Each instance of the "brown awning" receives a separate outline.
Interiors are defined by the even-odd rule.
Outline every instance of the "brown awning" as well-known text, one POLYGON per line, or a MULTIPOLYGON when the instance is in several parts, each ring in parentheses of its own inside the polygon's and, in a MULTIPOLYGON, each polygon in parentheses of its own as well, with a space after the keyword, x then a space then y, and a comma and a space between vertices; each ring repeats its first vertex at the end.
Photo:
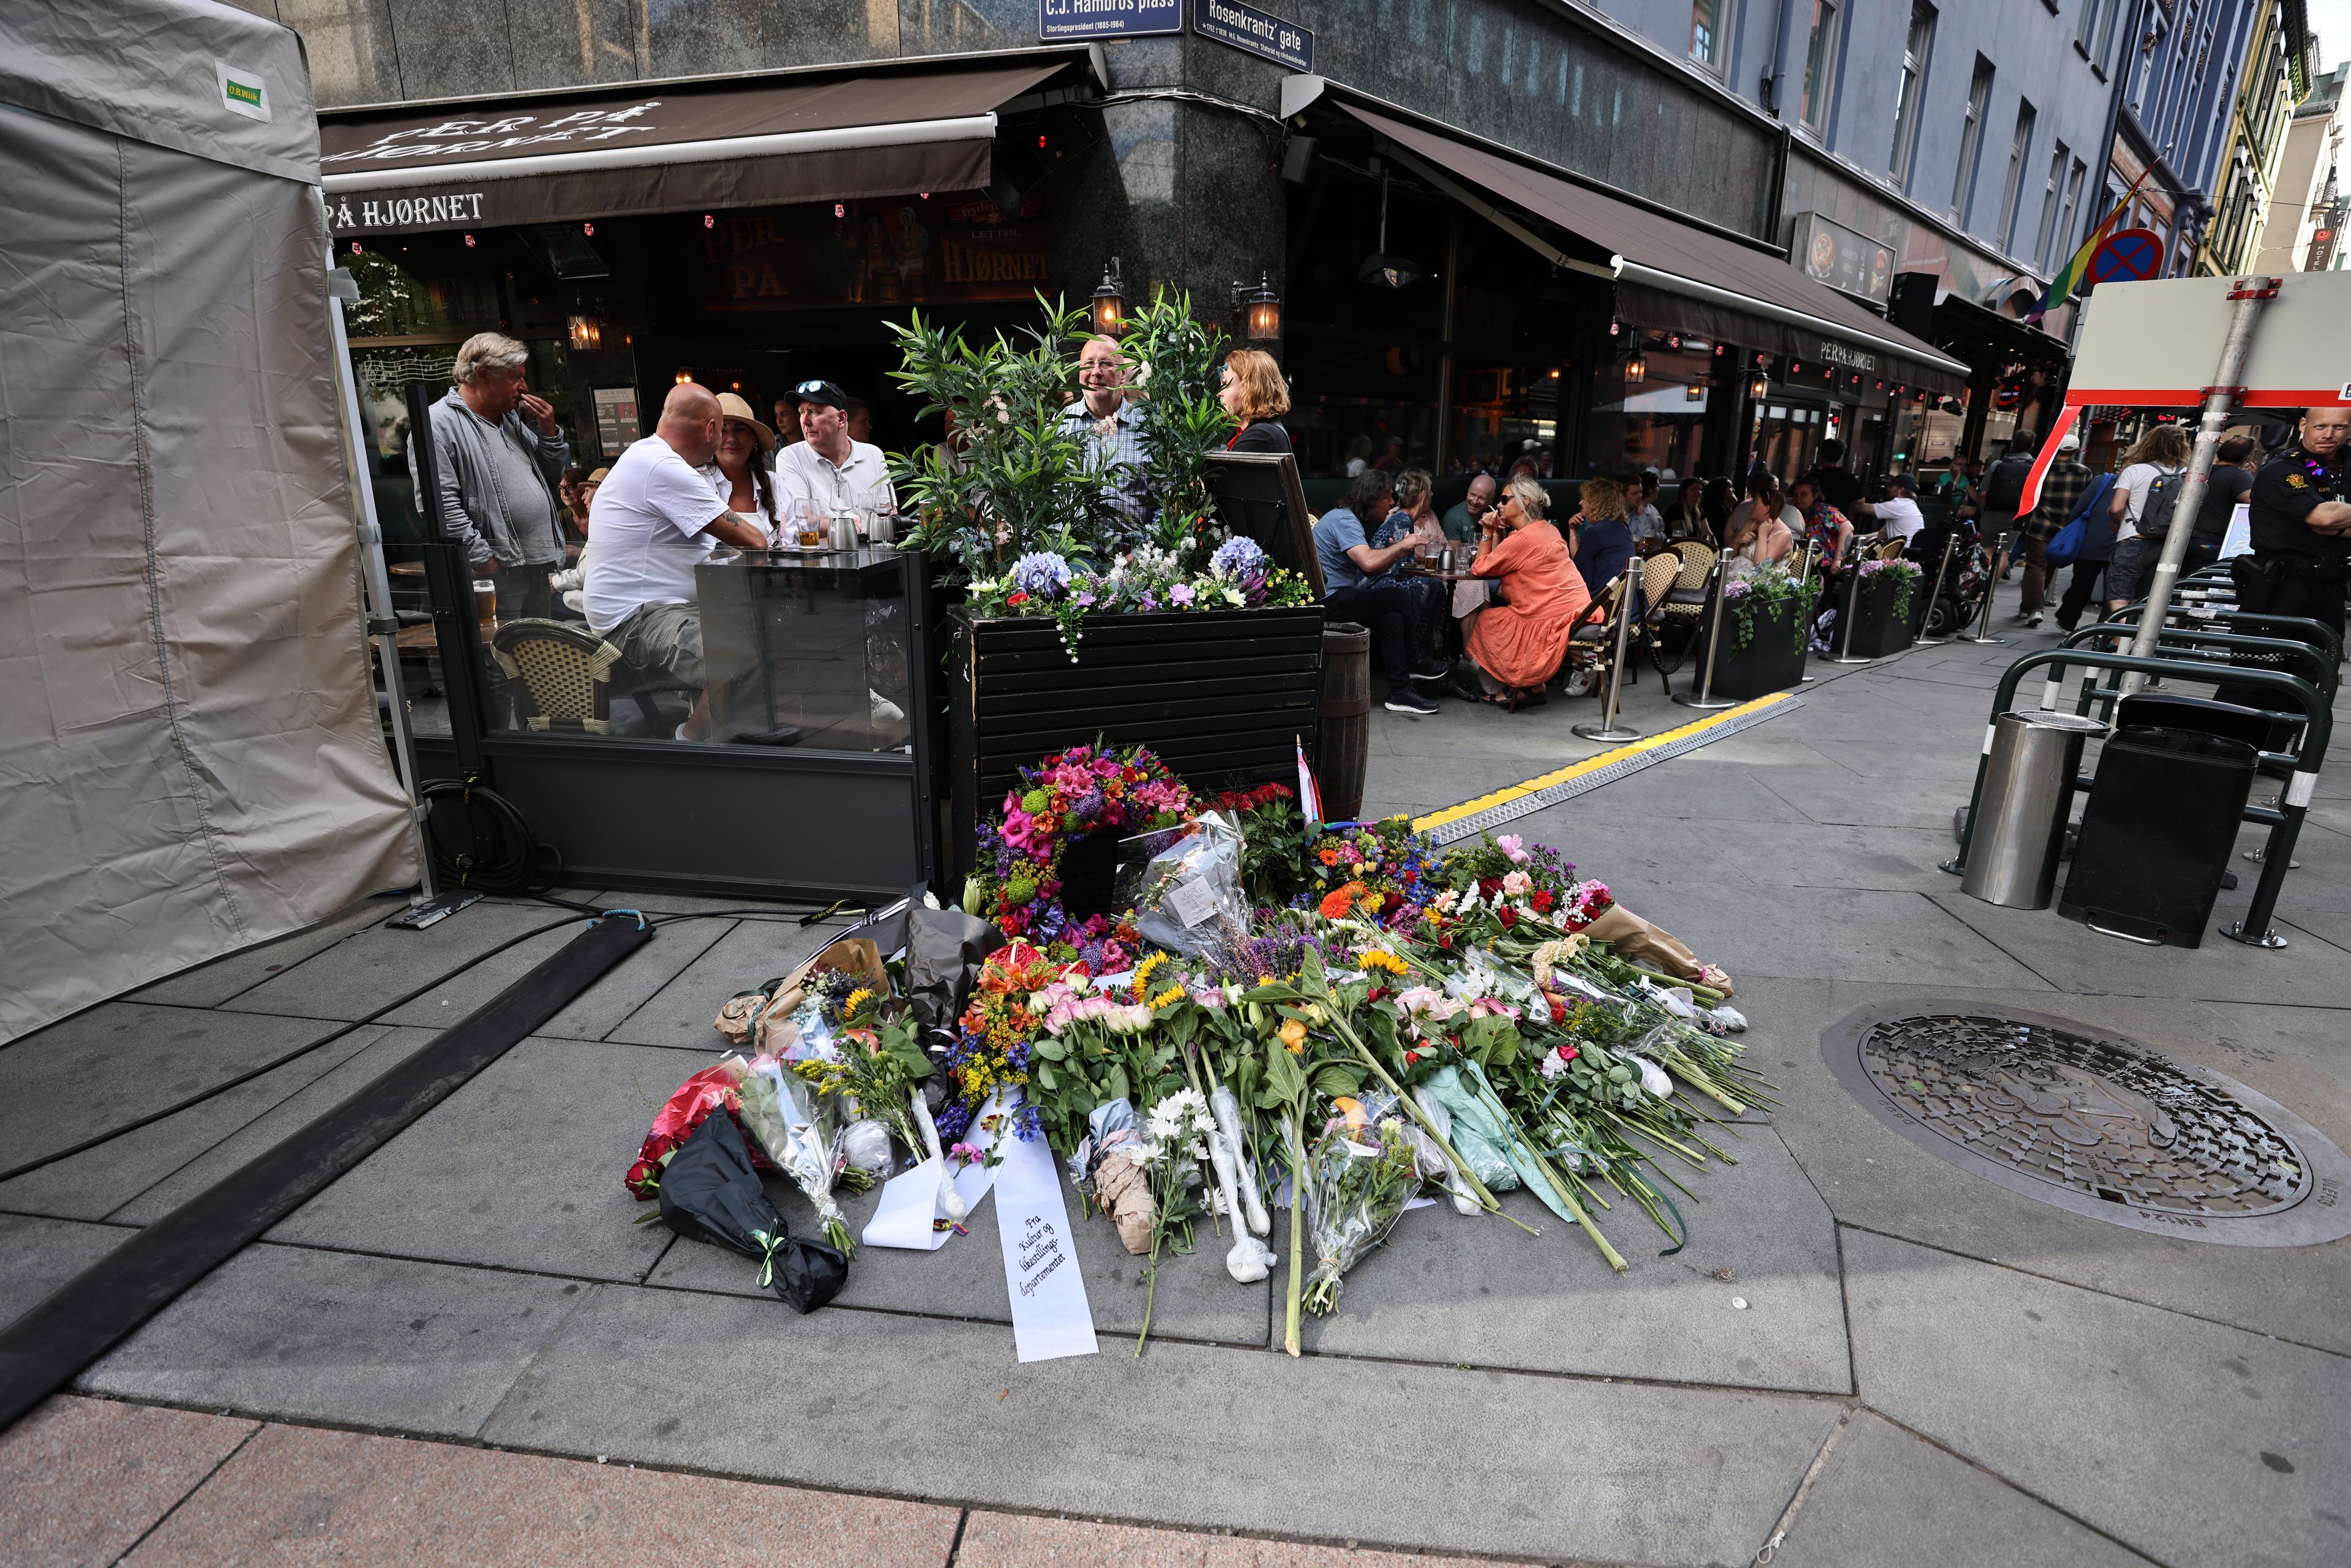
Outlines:
POLYGON ((338 235, 572 221, 611 215, 860 198, 987 186, 998 110, 1074 63, 1068 56, 980 68, 632 89, 320 119, 321 162, 330 225, 338 235))
POLYGON ((1433 131, 1415 126, 1348 102, 1339 106, 1391 141, 1400 153, 1444 171, 1611 253, 1620 313, 1641 325, 1672 329, 1807 361, 1834 363, 1886 380, 1935 392, 1957 392, 1967 384, 1967 366, 1771 255, 1433 131))

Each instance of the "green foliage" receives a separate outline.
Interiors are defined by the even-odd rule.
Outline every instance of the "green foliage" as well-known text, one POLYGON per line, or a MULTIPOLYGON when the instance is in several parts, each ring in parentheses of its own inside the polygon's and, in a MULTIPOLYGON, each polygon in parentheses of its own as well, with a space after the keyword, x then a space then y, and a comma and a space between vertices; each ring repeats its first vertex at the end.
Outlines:
POLYGON ((1162 291, 1130 319, 1122 338, 1142 416, 1137 438, 1147 467, 1144 478, 1155 508, 1149 528, 1151 542, 1171 550, 1185 540, 1206 538, 1215 509, 1207 488, 1207 451, 1228 440, 1234 425, 1217 398, 1221 361, 1228 345, 1223 334, 1196 318, 1187 294, 1162 291))
POLYGON ((1795 608, 1791 621, 1794 651, 1801 653, 1808 643, 1812 609, 1819 591, 1818 578, 1808 578, 1801 582, 1778 563, 1766 563, 1741 582, 1734 582, 1724 596, 1724 608, 1729 622, 1728 644, 1722 651, 1725 657, 1736 655, 1753 643, 1757 621, 1788 605, 1795 608))
POLYGON ((957 568, 965 578, 991 575, 1031 551, 1053 551, 1072 561, 1096 558, 1123 521, 1105 491, 1105 472, 1085 441, 1061 432, 1061 413, 1077 395, 1075 345, 1084 338, 1085 312, 1047 302, 1040 296, 1045 327, 1022 329, 1020 346, 998 334, 990 341, 974 345, 958 327, 944 328, 915 312, 906 324, 889 323, 901 346, 904 367, 890 375, 922 403, 921 416, 945 411, 955 423, 960 447, 951 457, 935 446, 889 459, 903 511, 915 519, 904 535, 906 545, 957 568))

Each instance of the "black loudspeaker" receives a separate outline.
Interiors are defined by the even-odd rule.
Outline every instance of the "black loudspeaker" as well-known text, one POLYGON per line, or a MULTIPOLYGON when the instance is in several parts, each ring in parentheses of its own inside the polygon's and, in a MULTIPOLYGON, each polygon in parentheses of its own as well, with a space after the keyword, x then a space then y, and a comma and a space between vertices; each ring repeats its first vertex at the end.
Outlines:
POLYGON ((1308 183, 1318 146, 1317 138, 1293 133, 1284 141, 1279 172, 1280 179, 1301 186, 1308 183))
POLYGON ((2199 946, 2231 857, 2254 777, 2254 747, 2245 741, 2182 729, 2137 726, 2117 730, 2102 749, 2059 913, 2112 935, 2181 947, 2199 946))
POLYGON ((1888 321, 1917 337, 1931 341, 1934 310, 1940 280, 1936 273, 1907 272, 1895 275, 1887 308, 1888 321))

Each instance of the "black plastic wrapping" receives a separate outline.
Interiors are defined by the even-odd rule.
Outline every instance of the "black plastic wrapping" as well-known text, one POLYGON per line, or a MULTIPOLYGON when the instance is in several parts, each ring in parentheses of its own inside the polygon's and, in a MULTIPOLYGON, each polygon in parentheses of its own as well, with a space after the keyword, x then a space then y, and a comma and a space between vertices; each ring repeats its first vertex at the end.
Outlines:
POLYGON ((780 1298, 804 1314, 832 1300, 846 1282, 847 1259, 828 1244, 793 1238, 754 1170, 743 1134, 729 1114, 709 1115, 670 1159, 661 1176, 658 1200, 664 1221, 681 1236, 718 1245, 761 1260, 771 1269, 770 1286, 780 1298), (772 1249, 761 1238, 773 1239, 772 1249))
POLYGON ((914 1018, 927 1030, 952 1030, 959 1018, 985 956, 1004 945, 1005 938, 991 923, 956 909, 934 909, 917 903, 907 910, 906 950, 903 967, 904 993, 914 1018))

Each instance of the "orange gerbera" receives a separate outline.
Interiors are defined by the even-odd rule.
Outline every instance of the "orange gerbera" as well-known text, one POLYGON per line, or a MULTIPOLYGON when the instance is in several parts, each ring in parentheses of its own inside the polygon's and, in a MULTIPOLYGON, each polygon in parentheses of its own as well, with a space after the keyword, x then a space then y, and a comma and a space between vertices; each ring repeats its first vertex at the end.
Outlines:
POLYGON ((1319 852, 1319 857, 1324 866, 1334 866, 1338 863, 1339 856, 1336 849, 1325 847, 1319 852))
POLYGON ((1343 917, 1349 913, 1357 899, 1364 894, 1367 889, 1359 882, 1351 882, 1323 897, 1319 905, 1320 913, 1326 918, 1336 919, 1343 917))

